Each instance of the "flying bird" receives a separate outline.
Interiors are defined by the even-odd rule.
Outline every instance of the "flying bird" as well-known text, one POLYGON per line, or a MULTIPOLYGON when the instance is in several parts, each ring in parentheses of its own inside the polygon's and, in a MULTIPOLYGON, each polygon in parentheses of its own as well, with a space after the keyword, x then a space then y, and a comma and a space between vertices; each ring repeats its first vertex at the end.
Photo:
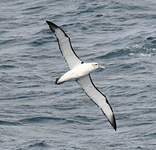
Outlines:
POLYGON ((78 82, 85 92, 96 105, 101 109, 103 113, 107 118, 110 123, 115 130, 116 130, 117 127, 116 124, 115 116, 113 112, 112 108, 109 103, 106 96, 100 91, 97 88, 92 81, 90 73, 100 68, 105 68, 104 66, 99 64, 100 63, 85 63, 79 59, 79 58, 75 52, 71 44, 71 41, 69 37, 62 28, 53 23, 49 21, 46 21, 49 26, 50 30, 55 34, 61 53, 64 57, 70 69, 70 70, 60 77, 56 79, 55 83, 57 84, 61 84, 67 81, 71 80, 75 80, 78 82))

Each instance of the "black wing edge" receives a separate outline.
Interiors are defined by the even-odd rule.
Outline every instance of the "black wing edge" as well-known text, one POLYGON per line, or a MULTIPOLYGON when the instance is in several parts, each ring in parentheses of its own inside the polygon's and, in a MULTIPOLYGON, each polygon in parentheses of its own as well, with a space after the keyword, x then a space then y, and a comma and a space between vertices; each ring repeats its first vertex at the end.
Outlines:
MULTIPOLYGON (((109 121, 111 125, 114 129, 116 132, 117 128, 115 116, 113 111, 113 117, 112 115, 111 121, 106 117, 108 121, 109 121)), ((106 116, 102 109, 101 108, 102 113, 106 116)), ((110 106, 110 105, 109 104, 109 106, 110 106)))
MULTIPOLYGON (((91 77, 89 73, 89 77, 91 82, 95 89, 101 93, 106 99, 107 104, 109 105, 113 113, 113 115, 110 122, 110 120, 109 120, 101 108, 102 113, 106 116, 107 119, 110 123, 116 132, 117 128, 116 121, 114 113, 112 108, 108 101, 107 97, 97 88, 93 82, 91 77)), ((94 103, 98 106, 95 102, 94 103)))
POLYGON ((47 20, 46 23, 50 26, 48 27, 52 30, 51 31, 55 33, 55 29, 59 28, 65 35, 65 36, 69 38, 68 36, 63 29, 52 22, 47 20))
MULTIPOLYGON (((72 46, 70 38, 61 27, 58 26, 50 21, 47 20, 46 22, 49 26, 49 27, 53 33, 55 33, 55 29, 59 28, 65 35, 69 40, 70 46, 75 56, 79 59, 80 59, 76 53, 75 52, 72 46)), ((57 40, 59 47, 60 50, 62 55, 63 55, 62 51, 60 47, 59 39, 57 37, 57 40)))
POLYGON ((48 27, 52 30, 51 31, 55 33, 55 29, 60 28, 58 26, 53 23, 49 21, 46 21, 46 23, 50 26, 48 27))

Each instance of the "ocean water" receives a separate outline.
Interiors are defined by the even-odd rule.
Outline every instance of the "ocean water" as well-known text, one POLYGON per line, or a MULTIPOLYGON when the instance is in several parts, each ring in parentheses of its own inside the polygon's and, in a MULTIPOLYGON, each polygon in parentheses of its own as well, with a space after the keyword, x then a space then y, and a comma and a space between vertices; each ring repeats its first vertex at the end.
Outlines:
POLYGON ((156 0, 135 0, 131 1, 127 0, 83 0, 79 1, 73 0, 40 0, 36 1, 32 0, 1 0, 0 3, 0 102, 0 150, 103 150, 156 150, 156 8, 156 0), (117 123, 117 131, 114 131, 105 117, 97 106, 92 103, 76 82, 67 82, 58 86, 54 84, 55 79, 59 76, 68 71, 68 67, 60 53, 56 40, 46 24, 45 20, 50 20, 62 27, 71 38, 72 44, 76 52, 83 61, 89 62, 93 61, 107 65, 105 70, 92 73, 92 77, 96 85, 107 97, 115 112, 117 123))

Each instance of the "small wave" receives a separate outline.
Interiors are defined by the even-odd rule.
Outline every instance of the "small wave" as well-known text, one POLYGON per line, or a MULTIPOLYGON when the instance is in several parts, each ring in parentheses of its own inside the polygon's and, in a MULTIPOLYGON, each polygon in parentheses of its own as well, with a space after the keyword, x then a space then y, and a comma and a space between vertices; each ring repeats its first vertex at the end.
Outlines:
POLYGON ((136 55, 135 53, 129 53, 129 56, 140 56, 147 57, 151 57, 152 55, 153 54, 149 54, 141 53, 136 55))
POLYGON ((122 58, 131 56, 142 57, 152 57, 150 56, 155 55, 156 48, 152 48, 152 47, 145 45, 147 46, 139 46, 141 47, 135 46, 123 49, 119 49, 114 51, 112 51, 104 55, 98 56, 95 58, 104 59, 108 59, 119 58, 123 57, 122 58))
POLYGON ((0 69, 9 69, 18 68, 14 65, 8 65, 10 64, 6 65, 8 64, 2 64, 4 65, 0 65, 0 69))
POLYGON ((53 121, 57 122, 64 121, 67 119, 56 117, 33 117, 31 118, 27 118, 19 120, 19 122, 24 123, 24 124, 27 123, 42 123, 40 122, 44 123, 42 122, 53 121))
POLYGON ((79 116, 75 116, 74 119, 77 119, 84 122, 84 121, 87 122, 91 122, 97 120, 97 118, 93 118, 85 116, 83 116, 77 115, 79 116))
POLYGON ((33 10, 38 10, 39 8, 39 10, 43 8, 43 6, 34 6, 27 8, 22 11, 26 11, 33 10))
POLYGON ((23 14, 26 15, 31 14, 32 15, 33 14, 40 13, 46 8, 43 6, 33 6, 23 9, 23 14))
POLYGON ((156 37, 152 36, 150 36, 146 38, 145 43, 153 46, 156 48, 156 37))
POLYGON ((109 59, 113 58, 120 57, 127 55, 127 57, 130 52, 131 52, 130 49, 118 49, 118 50, 110 52, 104 55, 96 57, 96 58, 103 59, 104 58, 105 59, 109 59))
POLYGON ((76 116, 72 118, 68 118, 54 117, 37 117, 27 118, 19 120, 19 122, 23 124, 36 123, 45 123, 49 122, 49 121, 57 124, 58 123, 66 124, 73 123, 82 124, 91 122, 96 120, 95 118, 91 118, 84 116, 76 116))
POLYGON ((45 38, 35 38, 37 39, 33 39, 32 42, 28 43, 29 44, 34 47, 38 47, 39 46, 44 45, 50 41, 45 38))
POLYGON ((36 55, 30 56, 31 58, 36 59, 41 59, 39 60, 46 59, 53 58, 53 56, 51 56, 47 54, 48 55, 42 54, 44 55, 36 55))
POLYGON ((17 39, 15 38, 11 38, 13 39, 1 40, 0 41, 1 46, 2 45, 6 45, 7 43, 7 45, 16 43, 17 41, 17 39))
MULTIPOLYGON (((51 31, 49 31, 49 29, 47 28, 46 29, 41 29, 40 30, 34 33, 34 35, 41 35, 44 36, 44 38, 49 39, 49 35, 51 35, 51 31), (48 35, 48 34, 50 34, 48 35)), ((56 38, 54 36, 52 36, 54 39, 56 38)))
POLYGON ((27 142, 22 145, 21 147, 16 149, 17 150, 27 150, 30 149, 28 150, 34 149, 32 150, 37 149, 49 149, 50 147, 49 143, 48 145, 43 139, 43 141, 35 140, 33 141, 27 142))
POLYGON ((38 148, 42 148, 49 147, 49 145, 44 141, 36 141, 36 143, 31 144, 27 147, 29 148, 38 147, 38 148))
POLYGON ((154 133, 150 133, 143 136, 148 137, 153 139, 154 138, 155 140, 156 136, 156 132, 154 133))
POLYGON ((5 121, 0 120, 0 125, 7 125, 5 126, 15 125, 16 126, 21 124, 19 122, 15 122, 5 121))

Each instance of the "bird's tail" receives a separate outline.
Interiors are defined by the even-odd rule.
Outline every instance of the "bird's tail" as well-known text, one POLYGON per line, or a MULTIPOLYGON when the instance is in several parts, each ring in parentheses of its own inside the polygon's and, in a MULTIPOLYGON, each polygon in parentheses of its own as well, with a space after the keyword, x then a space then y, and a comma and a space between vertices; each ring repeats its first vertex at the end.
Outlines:
POLYGON ((59 79, 61 78, 56 78, 55 83, 56 84, 58 85, 63 83, 65 82, 59 82, 59 79))
POLYGON ((60 84, 58 82, 59 78, 56 78, 55 83, 56 84, 60 84))

